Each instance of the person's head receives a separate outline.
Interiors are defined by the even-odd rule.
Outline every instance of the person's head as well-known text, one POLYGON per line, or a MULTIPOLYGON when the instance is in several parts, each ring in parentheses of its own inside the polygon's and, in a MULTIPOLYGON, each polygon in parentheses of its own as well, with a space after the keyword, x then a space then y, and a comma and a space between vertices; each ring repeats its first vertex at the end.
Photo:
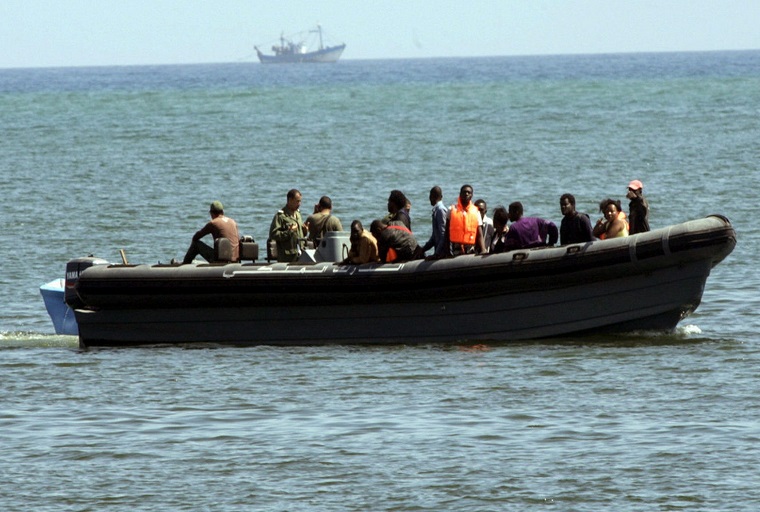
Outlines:
POLYGON ((352 240, 360 238, 364 230, 362 223, 358 220, 353 220, 351 224, 350 229, 351 234, 350 237, 352 240))
POLYGON ((472 199, 473 195, 473 187, 468 184, 464 184, 460 189, 459 199, 463 207, 465 207, 469 205, 472 199))
POLYGON ((481 216, 481 218, 484 218, 487 212, 487 205, 484 199, 479 199, 474 202, 474 203, 480 212, 481 216))
POLYGON ((514 202, 509 205, 509 219, 513 222, 518 221, 523 215, 523 206, 521 202, 514 202))
POLYGON ((507 225, 509 219, 509 215, 506 208, 502 206, 499 206, 493 210, 493 220, 494 228, 496 232, 502 232, 507 225))
POLYGON ((220 201, 216 200, 211 203, 209 208, 209 212, 212 217, 216 217, 220 215, 223 215, 224 211, 224 209, 223 205, 220 201))
POLYGON ((571 217, 575 214, 576 210, 576 203, 575 199, 573 195, 568 193, 564 193, 560 198, 560 207, 561 213, 565 216, 571 217))
POLYGON ((442 190, 440 186, 435 186, 431 188, 429 197, 431 206, 433 206, 443 199, 442 190))
POLYGON ((615 220, 622 209, 620 201, 609 198, 601 202, 600 208, 605 218, 609 221, 615 220))
POLYGON ((331 199, 327 196, 322 196, 319 201, 318 205, 319 211, 327 210, 331 210, 332 208, 332 204, 331 199))
POLYGON ((292 211, 296 211, 300 208, 302 197, 301 193, 296 189, 290 189, 287 194, 287 208, 292 211))
POLYGON ((370 231, 372 235, 378 238, 381 232, 387 228, 387 224, 385 224, 381 219, 377 219, 372 222, 370 227, 370 231))
POLYGON ((392 190, 389 196, 388 201, 388 211, 392 214, 402 210, 406 207, 408 201, 405 195, 399 190, 392 190))
POLYGON ((628 199, 633 199, 642 195, 643 193, 643 183, 638 180, 632 180, 628 185, 628 190, 626 195, 628 199))

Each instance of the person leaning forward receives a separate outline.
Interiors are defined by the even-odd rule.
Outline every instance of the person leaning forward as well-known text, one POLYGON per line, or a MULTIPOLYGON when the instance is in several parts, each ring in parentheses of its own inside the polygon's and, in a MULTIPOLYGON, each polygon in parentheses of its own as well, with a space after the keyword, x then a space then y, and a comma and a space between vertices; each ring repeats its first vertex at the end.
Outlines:
POLYGON ((378 242, 378 254, 381 261, 386 263, 408 261, 415 259, 422 258, 424 253, 410 230, 404 226, 398 225, 389 225, 383 220, 378 219, 373 221, 370 227, 370 232, 378 242))
POLYGON ((232 261, 239 261, 239 236, 236 222, 231 218, 224 216, 224 209, 221 201, 214 201, 210 204, 209 213, 212 219, 208 223, 193 235, 191 244, 184 257, 183 264, 191 263, 196 256, 200 255, 209 262, 213 262, 214 248, 200 240, 205 236, 211 234, 214 240, 221 238, 226 238, 230 241, 232 248, 232 261))
POLYGON ((374 236, 369 231, 365 230, 359 220, 354 220, 351 225, 351 236, 350 234, 351 246, 348 255, 344 263, 359 264, 374 263, 379 261, 378 243, 374 236))
POLYGON ((270 225, 269 238, 277 243, 277 262, 296 262, 303 247, 303 243, 302 239, 307 235, 307 231, 305 230, 299 209, 301 203, 302 197, 301 193, 296 189, 291 189, 287 194, 287 202, 285 206, 275 214, 270 225))

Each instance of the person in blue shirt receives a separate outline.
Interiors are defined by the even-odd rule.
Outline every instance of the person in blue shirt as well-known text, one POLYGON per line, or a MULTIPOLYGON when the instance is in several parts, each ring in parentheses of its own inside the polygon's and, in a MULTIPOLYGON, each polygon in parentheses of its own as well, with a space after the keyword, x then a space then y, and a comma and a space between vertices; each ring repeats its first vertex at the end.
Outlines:
POLYGON ((441 186, 434 186, 430 191, 429 197, 432 208, 432 231, 431 236, 422 248, 423 252, 434 248, 433 254, 429 258, 436 259, 444 258, 450 255, 448 242, 446 234, 448 214, 448 210, 443 203, 443 196, 441 186))

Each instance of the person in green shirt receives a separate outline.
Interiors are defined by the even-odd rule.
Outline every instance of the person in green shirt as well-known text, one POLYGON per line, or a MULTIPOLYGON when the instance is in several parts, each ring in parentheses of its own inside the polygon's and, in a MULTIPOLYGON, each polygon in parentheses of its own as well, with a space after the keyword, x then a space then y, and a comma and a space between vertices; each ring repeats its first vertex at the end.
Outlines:
POLYGON ((299 209, 302 201, 302 194, 296 189, 291 189, 287 194, 287 202, 285 206, 274 215, 270 228, 269 235, 269 239, 275 241, 276 245, 278 262, 297 262, 300 254, 303 249, 303 240, 308 233, 303 223, 299 209))
POLYGON ((339 218, 332 214, 332 202, 329 196, 322 196, 319 202, 315 206, 315 212, 307 218, 305 225, 309 232, 309 240, 313 241, 315 246, 319 243, 325 232, 332 231, 344 231, 339 218))

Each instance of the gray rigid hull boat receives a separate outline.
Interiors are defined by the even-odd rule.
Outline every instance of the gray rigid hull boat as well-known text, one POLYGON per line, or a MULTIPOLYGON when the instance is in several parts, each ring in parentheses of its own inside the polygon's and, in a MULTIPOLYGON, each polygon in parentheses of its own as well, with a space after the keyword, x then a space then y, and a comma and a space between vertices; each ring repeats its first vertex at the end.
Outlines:
POLYGON ((244 263, 173 265, 91 265, 79 262, 74 270, 67 269, 67 303, 75 310, 81 347, 207 343, 246 345, 403 344, 509 341, 587 333, 674 329, 677 323, 698 307, 709 271, 729 254, 736 244, 736 233, 726 217, 711 216, 632 236, 559 247, 519 250, 499 254, 469 255, 434 261, 419 260, 402 263, 351 265, 329 262, 288 264, 244 263))

